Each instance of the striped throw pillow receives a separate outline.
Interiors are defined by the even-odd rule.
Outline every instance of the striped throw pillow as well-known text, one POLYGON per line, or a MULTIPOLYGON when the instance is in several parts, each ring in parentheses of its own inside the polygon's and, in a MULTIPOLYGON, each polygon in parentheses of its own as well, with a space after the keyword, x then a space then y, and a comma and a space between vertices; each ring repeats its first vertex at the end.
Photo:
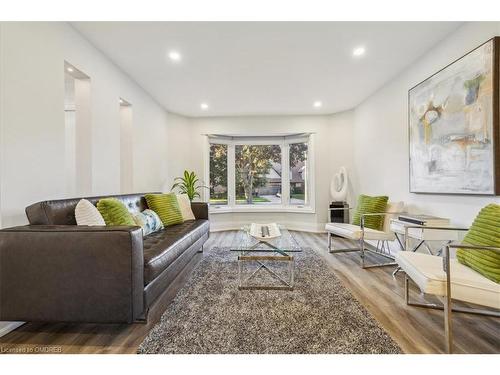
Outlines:
POLYGON ((136 226, 132 215, 127 209, 124 203, 115 198, 104 198, 99 200, 97 204, 97 208, 101 214, 107 226, 136 226))
MULTIPOLYGON (((353 225, 361 225, 361 214, 378 213, 385 212, 387 207, 388 197, 386 196, 379 196, 375 197, 364 195, 360 195, 358 199, 357 207, 355 212, 353 216, 353 225)), ((375 216, 365 216, 364 223, 364 227, 376 230, 382 230, 384 219, 384 215, 379 215, 375 216)))
POLYGON ((96 226, 106 226, 105 222, 102 216, 96 207, 89 201, 85 199, 81 199, 78 203, 75 208, 75 217, 77 225, 96 226))
POLYGON ((177 198, 175 193, 170 193, 168 194, 146 194, 145 197, 149 208, 158 214, 164 225, 167 226, 183 223, 183 219, 181 211, 178 203, 177 198))
MULTIPOLYGON (((464 244, 486 246, 500 247, 500 205, 496 204, 489 204, 480 211, 469 230, 466 234, 463 241, 464 244)), ((497 283, 500 283, 500 252, 492 250, 458 249, 456 255, 459 262, 471 268, 477 272, 497 283)))

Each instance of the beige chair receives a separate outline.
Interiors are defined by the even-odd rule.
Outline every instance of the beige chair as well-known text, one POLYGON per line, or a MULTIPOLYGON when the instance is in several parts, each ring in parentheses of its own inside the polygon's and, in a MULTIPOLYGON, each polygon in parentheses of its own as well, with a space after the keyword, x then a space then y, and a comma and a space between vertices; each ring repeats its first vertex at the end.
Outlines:
MULTIPOLYGON (((394 262, 394 258, 391 254, 389 247, 389 242, 396 240, 396 236, 390 229, 390 219, 403 210, 404 206, 404 202, 389 202, 385 212, 368 214, 361 214, 361 226, 345 223, 327 223, 324 228, 328 234, 328 252, 333 253, 360 252, 361 262, 362 268, 368 268, 398 265, 394 262), (358 246, 353 248, 348 248, 334 249, 332 242, 332 235, 337 235, 337 236, 358 242, 358 246), (376 230, 364 227, 364 223, 367 216, 384 216, 383 230, 376 230), (389 262, 365 265, 365 252, 371 252, 377 254, 390 260, 389 262), (367 246, 366 241, 377 241, 377 246, 367 246)), ((333 208, 330 210, 351 210, 354 208, 333 208)))
MULTIPOLYGON (((405 300, 407 305, 444 310, 445 332, 447 351, 452 353, 452 311, 500 317, 500 284, 496 283, 470 268, 460 263, 455 259, 450 259, 450 249, 458 248, 500 251, 500 248, 480 246, 458 245, 447 245, 444 249, 443 257, 407 251, 402 251, 397 254, 395 259, 405 274, 405 300), (410 279, 414 281, 422 293, 435 296, 443 300, 443 305, 410 302, 409 283, 410 279), (474 308, 466 308, 452 307, 452 299, 492 308, 498 311, 485 310, 474 308)), ((448 230, 467 230, 460 228, 449 228, 427 227, 425 229, 448 230)), ((412 226, 411 228, 418 228, 418 226, 412 226)))

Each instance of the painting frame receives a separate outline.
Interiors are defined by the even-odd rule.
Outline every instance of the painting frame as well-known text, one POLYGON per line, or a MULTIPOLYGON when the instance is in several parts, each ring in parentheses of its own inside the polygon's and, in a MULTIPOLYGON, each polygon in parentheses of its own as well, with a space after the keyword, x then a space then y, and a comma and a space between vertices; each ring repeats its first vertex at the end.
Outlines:
POLYGON ((407 105, 408 153, 408 160, 409 164, 408 175, 409 189, 410 193, 421 194, 444 195, 486 196, 496 196, 500 195, 500 92, 500 36, 495 36, 461 56, 412 87, 408 90, 407 105), (489 43, 492 43, 492 51, 491 82, 492 86, 491 103, 491 126, 491 142, 492 148, 491 152, 492 164, 492 174, 491 178, 492 188, 492 192, 477 192, 473 191, 469 192, 448 190, 450 191, 434 191, 423 189, 415 189, 412 179, 412 147, 412 132, 411 111, 412 107, 411 98, 412 91, 417 89, 431 80, 441 74, 454 65, 489 43))

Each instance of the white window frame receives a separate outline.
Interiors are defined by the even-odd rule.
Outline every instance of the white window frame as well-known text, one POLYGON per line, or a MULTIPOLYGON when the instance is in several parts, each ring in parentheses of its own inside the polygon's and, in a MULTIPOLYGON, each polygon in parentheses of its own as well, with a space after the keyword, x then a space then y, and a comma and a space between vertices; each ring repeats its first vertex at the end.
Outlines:
MULTIPOLYGON (((210 213, 247 212, 278 212, 315 213, 315 191, 314 142, 314 134, 294 134, 289 135, 248 136, 238 135, 205 135, 205 168, 204 178, 208 185, 210 182, 210 144, 226 144, 228 147, 227 153, 228 171, 227 185, 228 197, 228 205, 210 205, 210 213), (281 148, 281 154, 282 174, 281 178, 282 188, 282 197, 281 204, 265 205, 252 204, 252 205, 236 204, 235 189, 235 146, 244 144, 259 145, 279 145, 281 148), (308 150, 306 166, 307 176, 307 183, 306 185, 308 201, 305 205, 290 205, 289 154, 289 145, 295 143, 303 143, 308 144, 308 150)), ((210 197, 210 193, 208 189, 204 189, 203 199, 209 203, 210 197)))

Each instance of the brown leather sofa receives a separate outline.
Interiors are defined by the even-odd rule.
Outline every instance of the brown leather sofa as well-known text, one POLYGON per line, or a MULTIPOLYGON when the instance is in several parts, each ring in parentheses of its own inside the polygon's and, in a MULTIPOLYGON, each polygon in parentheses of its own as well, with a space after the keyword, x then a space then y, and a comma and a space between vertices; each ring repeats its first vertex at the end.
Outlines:
MULTIPOLYGON (((172 226, 143 238, 141 228, 136 226, 99 227, 77 226, 74 214, 74 209, 80 198, 39 202, 26 208, 29 225, 0 230, 0 321, 92 322, 97 323, 129 323, 146 320, 148 309, 189 262, 196 253, 203 251, 203 245, 209 236, 208 205, 204 203, 191 203, 196 220, 172 226)), ((141 211, 148 208, 143 193, 114 196, 127 205, 130 211, 141 211)), ((101 197, 85 198, 95 204, 101 197)))

